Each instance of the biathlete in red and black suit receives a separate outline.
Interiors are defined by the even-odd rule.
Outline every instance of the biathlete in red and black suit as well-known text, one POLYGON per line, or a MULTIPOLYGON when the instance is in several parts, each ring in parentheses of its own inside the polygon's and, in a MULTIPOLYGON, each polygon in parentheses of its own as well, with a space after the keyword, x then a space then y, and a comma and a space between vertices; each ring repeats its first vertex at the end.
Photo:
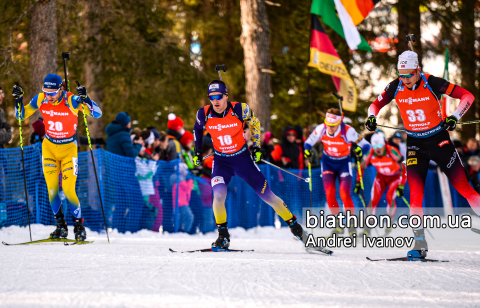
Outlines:
MULTIPOLYGON (((402 163, 403 157, 395 147, 386 144, 384 135, 380 133, 372 134, 370 142, 372 147, 365 155, 361 165, 362 169, 366 169, 369 164, 373 165, 377 171, 373 184, 371 192, 371 200, 367 208, 367 215, 376 215, 376 209, 384 192, 386 189, 387 210, 387 214, 394 218, 396 210, 396 204, 395 200, 397 196, 402 197, 404 193, 404 186, 406 182, 406 168, 402 163)), ((356 194, 361 188, 359 174, 357 174, 357 182, 355 188, 356 194)), ((369 229, 365 228, 363 233, 369 236, 369 229)), ((387 228, 387 234, 391 232, 391 228, 387 228)))
MULTIPOLYGON (((470 92, 441 78, 422 73, 419 66, 417 53, 410 51, 406 51, 399 56, 397 67, 399 78, 392 81, 371 105, 368 110, 367 129, 371 131, 377 130, 376 118, 381 108, 395 99, 397 103, 407 135, 407 176, 410 188, 411 207, 410 214, 420 216, 423 223, 423 211, 422 204, 429 160, 433 160, 445 174, 458 192, 465 197, 476 214, 480 215, 480 196, 471 186, 468 182, 461 160, 447 131, 454 131, 457 122, 467 111, 472 104, 475 98, 470 92), (443 119, 441 113, 440 103, 438 99, 444 94, 461 100, 459 106, 452 115, 443 119)), ((415 238, 415 245, 412 250, 408 252, 408 256, 424 258, 427 254, 428 248, 424 233, 423 224, 419 227, 414 230, 415 238)))
MULTIPOLYGON (((362 158, 363 152, 367 152, 370 147, 369 143, 358 134, 353 127, 346 125, 343 121, 343 116, 339 109, 335 108, 331 108, 327 110, 325 122, 317 126, 310 135, 305 143, 305 149, 304 154, 307 159, 311 156, 311 148, 320 140, 323 144, 324 151, 322 156, 321 163, 322 177, 326 195, 327 203, 333 215, 339 214, 339 205, 336 198, 336 189, 335 182, 338 177, 340 184, 340 196, 344 204, 345 211, 350 211, 352 215, 355 213, 354 206, 351 195, 352 183, 351 156, 351 150, 354 150, 358 159, 362 158)), ((338 226, 333 230, 332 234, 343 234, 344 230, 338 226)), ((352 226, 349 230, 349 234, 352 236, 355 230, 352 226)))
POLYGON ((227 194, 227 186, 234 175, 241 177, 246 183, 252 187, 262 200, 269 204, 282 219, 287 222, 293 234, 305 243, 308 235, 301 226, 282 200, 272 192, 265 178, 256 164, 261 160, 260 141, 260 124, 253 112, 247 104, 227 101, 228 95, 225 83, 215 79, 208 86, 208 96, 212 104, 198 110, 194 128, 195 150, 194 162, 198 167, 202 162, 202 150, 203 133, 206 128, 212 138, 214 149, 214 157, 211 183, 213 191, 213 209, 219 236, 217 240, 212 243, 212 248, 221 249, 228 249, 230 242, 230 238, 227 226, 227 215, 225 207, 225 202, 227 194), (252 150, 253 160, 247 148, 243 130, 245 123, 249 124, 252 132, 253 146, 252 150))

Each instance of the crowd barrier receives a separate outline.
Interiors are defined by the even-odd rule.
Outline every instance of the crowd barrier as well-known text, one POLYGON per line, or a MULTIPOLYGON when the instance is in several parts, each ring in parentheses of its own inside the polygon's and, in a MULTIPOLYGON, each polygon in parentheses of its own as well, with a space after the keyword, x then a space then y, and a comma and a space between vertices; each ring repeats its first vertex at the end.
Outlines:
MULTIPOLYGON (((97 149, 93 151, 108 228, 118 229, 119 232, 135 232, 145 228, 157 231, 197 233, 213 231, 215 227, 212 206, 212 192, 208 178, 193 176, 178 159, 170 162, 136 159, 119 156, 101 149, 97 149)), ((15 225, 25 226, 28 222, 20 148, 0 149, 0 227, 15 225)), ((234 176, 228 188, 226 204, 228 216, 229 227, 242 227, 247 229, 258 226, 273 226, 278 220, 273 210, 257 196, 255 192, 240 178, 234 176)), ((49 203, 46 183, 42 172, 41 155, 41 143, 36 145, 24 147, 25 167, 29 209, 31 222, 47 225, 56 225, 49 203)), ((85 226, 95 231, 101 231, 104 227, 100 201, 90 154, 86 152, 79 152, 79 168, 76 189, 80 202, 85 226)), ((310 191, 307 183, 268 165, 262 164, 258 166, 267 179, 274 193, 283 199, 292 212, 298 217, 302 217, 302 208, 310 207, 310 191)), ((424 208, 434 207, 439 208, 443 207, 437 172, 429 170, 425 187, 424 208)), ((312 191, 313 208, 326 207, 326 198, 320 175, 320 169, 312 169, 313 193, 312 191)), ((369 167, 364 174, 365 193, 368 204, 375 171, 374 167, 369 167)), ((454 210, 469 207, 467 201, 450 186, 454 210)), ((72 221, 66 198, 60 188, 60 195, 67 222, 71 227, 72 221)), ((352 191, 352 196, 356 209, 364 208, 359 198, 352 191)), ((403 208, 407 206, 402 199, 397 198, 397 207, 403 208)), ((377 214, 386 206, 385 196, 383 196, 377 214)), ((299 171, 295 172, 304 177, 308 177, 308 170, 299 171)), ((408 181, 405 190, 405 197, 409 201, 408 181)), ((337 199, 341 202, 337 184, 337 199)))

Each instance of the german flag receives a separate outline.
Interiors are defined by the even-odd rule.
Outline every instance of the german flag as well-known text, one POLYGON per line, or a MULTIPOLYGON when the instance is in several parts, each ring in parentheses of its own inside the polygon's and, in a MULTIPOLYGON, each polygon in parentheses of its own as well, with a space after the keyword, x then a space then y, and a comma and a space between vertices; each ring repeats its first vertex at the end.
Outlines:
POLYGON ((308 65, 311 67, 316 67, 323 73, 331 75, 336 86, 337 90, 344 99, 342 106, 344 110, 352 111, 352 112, 356 111, 357 95, 354 83, 349 74, 342 61, 338 55, 333 45, 329 39, 321 23, 315 14, 311 14, 311 25, 310 60, 308 65))
POLYGON ((361 23, 380 0, 341 0, 341 2, 350 16, 351 16, 353 22, 356 26, 361 23))

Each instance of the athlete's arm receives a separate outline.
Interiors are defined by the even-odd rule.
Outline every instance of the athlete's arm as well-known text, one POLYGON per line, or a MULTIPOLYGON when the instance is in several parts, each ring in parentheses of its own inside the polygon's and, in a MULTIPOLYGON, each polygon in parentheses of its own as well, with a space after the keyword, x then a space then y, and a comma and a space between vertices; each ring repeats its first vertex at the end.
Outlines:
POLYGON ((463 88, 448 81, 442 78, 436 77, 431 75, 428 79, 428 82, 438 98, 444 94, 449 96, 453 98, 460 99, 460 102, 456 110, 452 115, 456 117, 458 121, 468 110, 473 103, 475 99, 474 95, 463 88))
POLYGON ((71 95, 67 98, 73 109, 78 113, 78 111, 83 111, 85 114, 94 118, 99 118, 102 116, 102 112, 97 104, 87 96, 82 102, 82 100, 79 96, 75 95, 71 95), (87 108, 84 108, 86 104, 87 108))
POLYGON ((305 150, 309 150, 317 143, 321 136, 320 135, 324 127, 324 126, 323 122, 322 124, 318 125, 315 129, 310 135, 306 141, 304 145, 305 150))
MULTIPOLYGON (((39 107, 42 101, 38 102, 39 96, 41 94, 37 94, 31 99, 30 103, 22 108, 22 110, 21 119, 24 120, 30 117, 39 107)), ((20 116, 19 114, 19 110, 17 109, 17 105, 16 103, 15 112, 16 117, 18 120, 20 116)), ((20 104, 22 104, 22 102, 23 96, 20 100, 20 104)))
POLYGON ((260 136, 261 132, 261 127, 260 123, 249 106, 245 103, 241 103, 242 113, 242 120, 248 123, 250 127, 252 138, 254 148, 255 147, 261 148, 260 136))
POLYGON ((371 147, 369 143, 363 138, 359 135, 353 127, 349 127, 346 133, 347 142, 350 143, 355 143, 360 147, 361 147, 363 153, 367 153, 370 149, 371 147))
POLYGON ((202 108, 197 111, 196 119, 193 132, 195 144, 195 149, 198 151, 202 151, 203 139, 203 134, 205 123, 205 113, 204 108, 202 108))
POLYGON ((369 105, 368 112, 368 116, 372 115, 377 116, 381 108, 390 103, 394 98, 395 93, 399 83, 399 79, 395 79, 395 80, 389 83, 384 90, 370 106, 369 105))
POLYGON ((456 84, 453 91, 450 96, 454 98, 460 99, 460 102, 457 108, 453 114, 457 119, 459 119, 466 113, 473 103, 475 99, 475 97, 468 91, 461 87, 457 85, 456 84))

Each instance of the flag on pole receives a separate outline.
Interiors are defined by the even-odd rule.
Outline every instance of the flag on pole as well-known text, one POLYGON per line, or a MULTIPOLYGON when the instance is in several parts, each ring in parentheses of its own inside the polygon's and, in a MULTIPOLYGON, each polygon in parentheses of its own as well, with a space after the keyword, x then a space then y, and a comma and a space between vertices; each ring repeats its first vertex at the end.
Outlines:
MULTIPOLYGON (((350 14, 343 4, 341 0, 313 0, 311 9, 311 13, 321 16, 323 22, 334 30, 339 35, 346 40, 347 44, 351 50, 358 50, 356 49, 372 52, 371 48, 367 42, 359 33, 350 14)), ((355 17, 356 21, 359 18, 355 17)))
MULTIPOLYGON (((450 103, 450 97, 446 95, 443 95, 442 98, 442 116, 443 118, 447 117, 447 112, 449 111, 450 103)), ((448 48, 446 48, 445 53, 445 64, 443 78, 444 79, 448 81, 449 79, 449 73, 448 69, 449 59, 449 52, 448 48)))
POLYGON ((351 17, 354 24, 356 26, 361 23, 380 0, 341 0, 341 2, 345 8, 348 13, 351 17))
POLYGON ((333 45, 326 34, 324 29, 317 16, 311 13, 311 25, 310 60, 308 66, 318 68, 323 73, 331 75, 332 77, 338 92, 344 99, 342 104, 342 108, 352 112, 356 111, 357 99, 356 89, 353 81, 342 61, 338 55, 333 45))

